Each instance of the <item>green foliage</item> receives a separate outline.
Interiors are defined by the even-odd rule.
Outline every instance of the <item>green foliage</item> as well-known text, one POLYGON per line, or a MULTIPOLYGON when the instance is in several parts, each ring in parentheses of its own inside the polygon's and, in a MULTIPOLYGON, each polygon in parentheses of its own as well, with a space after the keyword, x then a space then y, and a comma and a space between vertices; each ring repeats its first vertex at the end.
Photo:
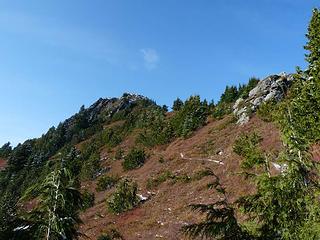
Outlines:
POLYGON ((9 159, 8 158, 9 170, 11 172, 17 172, 23 169, 23 167, 29 164, 31 159, 30 158, 32 155, 35 142, 30 140, 22 144, 18 144, 18 145, 12 153, 9 159))
POLYGON ((122 160, 123 156, 124 156, 124 152, 122 148, 117 148, 116 152, 115 153, 114 159, 117 160, 122 160))
POLYGON ((275 116, 278 111, 278 107, 279 108, 276 102, 274 101, 267 101, 263 103, 259 106, 259 107, 256 113, 259 118, 266 122, 272 122, 276 120, 276 116, 275 116))
POLYGON ((239 87, 233 86, 226 86, 224 93, 222 94, 218 103, 213 110, 213 117, 219 119, 228 114, 232 113, 232 107, 236 100, 241 97, 241 98, 245 99, 247 98, 250 91, 258 84, 259 80, 258 78, 253 77, 251 78, 250 78, 247 84, 239 85, 239 87))
POLYGON ((252 89, 256 87, 260 80, 258 78, 252 77, 251 77, 248 82, 247 84, 241 85, 238 87, 238 93, 239 97, 243 98, 244 99, 248 98, 249 94, 249 93, 252 89))
POLYGON ((129 152, 125 157, 123 162, 122 165, 125 171, 126 170, 130 170, 135 169, 141 167, 144 163, 146 159, 146 155, 144 150, 135 148, 134 148, 129 151, 129 152))
POLYGON ((165 163, 165 160, 163 156, 160 156, 159 161, 158 159, 159 163, 165 163))
POLYGON ((205 124, 208 114, 208 105, 206 101, 201 101, 199 96, 191 96, 190 98, 186 100, 183 106, 172 118, 170 122, 175 132, 175 135, 178 136, 186 137, 190 136, 192 132, 205 124))
POLYGON ((141 114, 138 123, 138 125, 142 130, 137 139, 137 142, 143 144, 144 146, 151 147, 157 145, 162 145, 170 142, 173 137, 174 132, 172 127, 170 123, 166 118, 165 112, 162 108, 153 107, 141 114))
POLYGON ((224 93, 222 94, 220 98, 220 102, 228 103, 232 103, 236 101, 239 96, 239 92, 236 86, 226 86, 224 93))
POLYGON ((222 186, 218 177, 211 171, 211 175, 215 178, 211 186, 215 188, 216 192, 221 195, 220 200, 208 205, 202 204, 195 204, 190 206, 193 211, 198 211, 201 213, 206 215, 205 220, 202 222, 188 225, 182 228, 182 231, 187 235, 193 238, 199 237, 204 238, 222 240, 226 240, 230 239, 235 240, 250 240, 251 238, 243 226, 240 225, 237 220, 234 207, 228 201, 225 190, 222 186))
POLYGON ((151 189, 156 187, 160 185, 161 183, 165 182, 169 179, 173 179, 174 178, 174 174, 170 171, 167 170, 161 173, 155 178, 149 178, 147 181, 147 189, 151 189))
POLYGON ((16 216, 17 214, 17 206, 16 204, 17 200, 14 192, 12 192, 12 193, 8 191, 0 199, 0 239, 14 239, 14 235, 13 229, 19 226, 20 222, 18 220, 16 216))
POLYGON ((244 158, 244 160, 241 164, 242 168, 248 169, 260 164, 264 163, 264 157, 261 151, 258 146, 259 144, 262 140, 261 136, 254 132, 253 134, 244 134, 240 136, 236 139, 233 147, 233 151, 244 158))
POLYGON ((228 114, 232 113, 232 108, 233 104, 231 103, 219 102, 215 107, 213 111, 212 116, 215 118, 220 119, 224 116, 228 114))
POLYGON ((121 127, 116 127, 114 128, 107 128, 103 130, 100 137, 101 137, 102 144, 112 148, 116 146, 122 142, 123 132, 121 127))
POLYGON ((320 27, 320 17, 319 10, 314 10, 313 16, 310 23, 307 36, 309 41, 306 48, 311 53, 306 57, 310 64, 306 72, 298 72, 295 77, 296 81, 291 88, 287 99, 282 103, 277 117, 282 134, 285 150, 281 156, 281 160, 288 165, 286 171, 275 176, 270 176, 267 171, 255 177, 257 187, 257 191, 255 194, 243 197, 238 202, 244 213, 248 215, 259 224, 257 230, 260 236, 269 239, 320 239, 319 223, 320 210, 319 197, 319 173, 318 168, 310 158, 309 149, 311 144, 319 140, 320 134, 320 110, 319 106, 320 100, 319 55, 320 43, 319 39, 320 27))
MULTIPOLYGON (((23 214, 23 220, 30 226, 27 230, 32 232, 32 239, 50 239, 54 240, 71 239, 77 239, 79 235, 77 231, 78 225, 81 221, 79 217, 79 210, 82 206, 82 201, 80 192, 77 189, 77 185, 70 173, 70 171, 63 166, 63 159, 61 162, 61 166, 57 165, 55 169, 47 175, 45 179, 27 190, 21 200, 21 201, 25 201, 36 198, 37 200, 37 204, 31 212, 27 212, 23 214)), ((25 229, 21 229, 23 232, 25 229)))
POLYGON ((320 56, 320 40, 319 36, 320 32, 320 10, 316 8, 316 9, 313 10, 313 14, 308 27, 308 32, 306 35, 308 41, 305 47, 304 48, 309 52, 306 56, 306 60, 308 61, 309 65, 308 74, 312 76, 317 75, 319 76, 320 56))
POLYGON ((81 170, 80 176, 82 180, 90 180, 94 179, 97 175, 97 173, 100 169, 100 157, 99 153, 95 152, 94 152, 90 154, 88 158, 84 160, 81 170))
POLYGON ((118 183, 117 187, 115 191, 112 195, 107 201, 107 207, 110 212, 118 214, 132 209, 139 203, 139 199, 137 196, 137 183, 131 181, 127 179, 124 179, 118 183))
POLYGON ((168 106, 167 105, 163 105, 162 108, 162 109, 164 112, 168 112, 168 106))
POLYGON ((211 170, 207 168, 208 169, 199 170, 201 171, 196 172, 192 178, 192 179, 196 181, 196 180, 200 180, 205 177, 208 176, 212 176, 212 172, 211 170))
POLYGON ((259 223, 256 231, 265 239, 319 239, 319 232, 310 231, 308 234, 309 236, 305 238, 301 238, 300 235, 305 234, 307 225, 319 224, 319 202, 315 194, 317 190, 315 185, 311 184, 306 184, 305 175, 302 169, 294 169, 290 168, 285 174, 270 177, 267 173, 257 177, 257 193, 252 195, 246 196, 239 199, 237 203, 244 213, 251 217, 251 220, 259 223))
POLYGON ((306 59, 309 63, 308 69, 304 72, 298 72, 295 77, 297 79, 291 88, 288 98, 281 106, 279 120, 281 126, 281 130, 286 133, 284 137, 286 142, 292 147, 303 150, 305 150, 307 146, 320 140, 320 62, 320 13, 319 9, 314 9, 313 14, 308 29, 307 37, 308 41, 305 48, 309 53, 306 55, 306 59))
POLYGON ((177 98, 173 103, 172 109, 174 110, 172 111, 180 111, 184 104, 182 100, 179 98, 177 98))
POLYGON ((124 239, 118 231, 114 229, 112 229, 106 233, 103 234, 96 239, 98 240, 122 240, 124 239))
MULTIPOLYGON (((141 113, 155 107, 155 103, 147 99, 139 100, 132 103, 129 98, 122 101, 124 107, 117 112, 103 111, 92 112, 90 108, 86 109, 83 105, 78 113, 55 127, 50 128, 47 133, 36 139, 28 140, 14 148, 9 155, 8 146, 1 148, 5 153, 8 165, 5 171, 0 171, 0 239, 10 239, 15 236, 18 239, 35 239, 32 237, 27 237, 26 231, 22 235, 18 232, 13 232, 13 229, 20 226, 24 223, 17 219, 17 202, 23 192, 24 192, 36 183, 43 181, 50 172, 51 174, 52 164, 48 159, 56 159, 56 156, 61 153, 64 158, 64 166, 69 169, 71 175, 75 177, 75 180, 87 180, 94 179, 98 174, 101 169, 99 153, 102 147, 112 148, 120 143, 125 136, 138 126, 138 122, 140 119, 141 113), (81 152, 72 146, 84 140, 91 139, 85 143, 80 145, 81 152), (118 120, 122 120, 108 128, 103 129, 107 124, 116 122, 118 120)), ((94 107, 95 108, 102 102, 99 100, 94 107)), ((29 231, 31 235, 31 229, 29 231)))
POLYGON ((99 191, 103 191, 111 189, 112 187, 116 185, 119 180, 119 178, 118 176, 114 176, 107 175, 100 177, 97 182, 97 185, 96 190, 99 191))
POLYGON ((8 143, 4 144, 0 149, 0 158, 4 158, 7 159, 10 155, 12 151, 12 147, 9 141, 8 143))
POLYGON ((287 133, 282 137, 286 138, 284 140, 291 146, 299 149, 303 146, 306 148, 309 144, 314 143, 320 140, 320 77, 317 82, 312 79, 305 81, 301 79, 296 81, 291 88, 290 93, 287 99, 281 104, 280 109, 280 113, 278 119, 282 132, 287 133))
POLYGON ((83 194, 82 192, 82 210, 85 210, 94 206, 95 197, 94 193, 90 192, 86 190, 83 194))
POLYGON ((195 173, 194 175, 190 176, 186 174, 175 174, 168 170, 166 170, 155 177, 149 178, 147 181, 147 186, 146 184, 147 189, 151 189, 159 186, 160 184, 170 180, 172 184, 179 182, 188 183, 192 181, 197 181, 207 176, 211 176, 213 172, 209 169, 204 169, 195 173))

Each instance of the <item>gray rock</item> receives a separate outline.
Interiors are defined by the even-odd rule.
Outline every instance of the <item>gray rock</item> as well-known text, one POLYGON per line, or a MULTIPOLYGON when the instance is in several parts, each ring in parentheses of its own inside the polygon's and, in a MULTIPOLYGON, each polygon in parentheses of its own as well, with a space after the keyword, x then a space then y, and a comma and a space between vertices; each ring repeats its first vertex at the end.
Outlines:
POLYGON ((235 103, 233 107, 233 112, 238 119, 237 123, 241 125, 246 123, 249 121, 251 113, 256 111, 259 107, 259 106, 265 102, 274 100, 278 102, 282 100, 287 90, 291 85, 294 80, 294 76, 291 74, 281 73, 277 75, 271 75, 260 81, 255 88, 250 91, 247 99, 239 98, 235 103))

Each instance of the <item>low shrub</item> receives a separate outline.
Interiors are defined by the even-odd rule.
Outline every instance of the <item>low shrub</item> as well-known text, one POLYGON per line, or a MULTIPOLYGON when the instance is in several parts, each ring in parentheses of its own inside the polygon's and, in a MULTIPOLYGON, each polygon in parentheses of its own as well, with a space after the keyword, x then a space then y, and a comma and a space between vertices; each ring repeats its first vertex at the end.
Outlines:
POLYGON ((94 206, 95 197, 94 193, 90 192, 86 190, 83 194, 82 192, 82 210, 85 210, 89 208, 94 206))
POLYGON ((118 176, 114 176, 107 175, 100 177, 98 180, 96 190, 99 191, 104 191, 110 189, 114 186, 115 186, 118 181, 119 181, 119 177, 118 176))
POLYGON ((262 153, 259 147, 259 143, 262 141, 262 137, 255 132, 251 134, 245 134, 238 137, 235 142, 233 147, 233 151, 237 154, 243 157, 244 157, 244 161, 241 163, 241 167, 247 169, 251 168, 256 165, 264 162, 264 158, 262 153))
POLYGON ((116 190, 107 201, 107 207, 110 212, 118 214, 129 210, 134 208, 139 202, 139 199, 137 195, 137 183, 132 181, 128 179, 124 179, 118 183, 116 190))
POLYGON ((165 163, 165 160, 163 156, 160 156, 159 161, 158 159, 159 163, 165 163))
POLYGON ((221 119, 222 118, 226 115, 232 113, 232 105, 234 104, 230 103, 226 103, 223 102, 219 103, 215 106, 215 107, 213 111, 212 116, 217 119, 221 119))
POLYGON ((278 106, 277 108, 277 103, 274 101, 267 101, 260 105, 257 111, 257 116, 264 121, 269 122, 271 122, 275 120, 275 113, 277 112, 278 106))
POLYGON ((117 150, 116 150, 114 159, 117 160, 122 160, 123 156, 124 156, 124 152, 122 148, 117 148, 117 150))
POLYGON ((106 233, 103 234, 98 237, 97 240, 122 240, 124 239, 120 233, 116 230, 114 229, 112 229, 106 233))
POLYGON ((124 170, 130 170, 135 169, 140 167, 144 164, 146 157, 145 151, 141 149, 140 149, 132 148, 129 153, 125 156, 124 161, 122 164, 124 170))
POLYGON ((167 170, 157 176, 156 178, 149 178, 147 181, 147 188, 150 189, 154 188, 158 186, 162 183, 167 181, 169 179, 173 179, 175 177, 173 173, 170 171, 167 170))
POLYGON ((166 182, 167 180, 171 180, 171 183, 174 184, 178 182, 188 183, 192 181, 195 181, 200 180, 204 177, 207 176, 212 175, 212 171, 209 169, 205 169, 197 172, 194 175, 190 176, 186 174, 183 174, 179 175, 175 174, 170 171, 167 170, 161 173, 156 177, 150 178, 147 181, 147 189, 151 189, 156 187, 160 185, 162 183, 166 182))
POLYGON ((100 163, 100 157, 99 153, 95 152, 88 157, 90 158, 85 159, 81 168, 80 177, 83 180, 94 180, 98 172, 101 168, 100 163))
POLYGON ((196 181, 196 180, 200 180, 205 177, 208 176, 212 176, 213 174, 212 170, 208 169, 205 169, 201 170, 197 172, 193 175, 192 179, 196 181))

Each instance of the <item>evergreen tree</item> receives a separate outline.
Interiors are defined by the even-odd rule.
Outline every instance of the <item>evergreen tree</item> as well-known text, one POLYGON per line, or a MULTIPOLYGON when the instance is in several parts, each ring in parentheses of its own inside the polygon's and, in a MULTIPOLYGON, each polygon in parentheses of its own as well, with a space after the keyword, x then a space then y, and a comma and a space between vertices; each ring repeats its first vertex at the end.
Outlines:
POLYGON ((281 174, 275 176, 271 176, 267 169, 264 173, 255 177, 257 185, 257 193, 252 195, 241 198, 238 202, 246 214, 248 214, 255 222, 259 223, 258 232, 263 239, 320 239, 320 205, 318 197, 319 195, 319 173, 318 168, 315 163, 311 160, 309 152, 311 144, 319 140, 320 134, 320 102, 319 57, 320 43, 319 39, 320 27, 320 17, 319 10, 314 10, 307 34, 309 41, 306 47, 311 53, 306 57, 310 64, 306 73, 298 73, 296 76, 296 82, 290 90, 290 96, 282 105, 279 122, 285 147, 285 150, 279 158, 282 162, 287 164, 286 170, 281 174))
POLYGON ((170 120, 176 135, 179 136, 188 137, 195 130, 201 126, 205 124, 209 112, 209 108, 207 102, 208 101, 201 101, 200 96, 196 95, 197 96, 192 96, 188 99, 185 102, 183 106, 174 116, 171 120, 170 120))
POLYGON ((297 79, 291 89, 290 95, 289 96, 282 106, 282 111, 281 124, 283 132, 288 132, 286 140, 297 148, 304 146, 308 146, 309 144, 320 140, 320 63, 320 14, 319 9, 313 9, 313 15, 310 22, 307 35, 308 41, 305 47, 310 53, 306 55, 306 59, 309 63, 308 70, 304 73, 295 74, 297 79))
POLYGON ((320 56, 320 13, 319 9, 315 9, 314 8, 312 17, 310 23, 309 22, 308 32, 306 35, 308 41, 305 47, 304 48, 310 52, 306 55, 306 60, 307 60, 309 64, 309 68, 308 70, 309 74, 313 76, 314 74, 319 76, 320 56))
POLYGON ((251 239, 251 238, 244 228, 238 222, 236 218, 235 210, 232 204, 228 200, 225 188, 221 184, 218 176, 214 174, 210 169, 210 175, 214 177, 214 182, 209 185, 210 188, 214 188, 218 194, 222 195, 219 200, 211 204, 199 204, 191 205, 191 207, 194 211, 198 211, 203 214, 206 214, 206 219, 202 222, 193 224, 186 226, 182 229, 184 233, 191 237, 195 238, 199 236, 203 238, 209 239, 226 240, 247 240, 251 239))
POLYGON ((259 79, 255 77, 251 77, 248 82, 247 84, 241 85, 239 86, 238 90, 239 94, 238 92, 239 97, 243 98, 244 99, 248 98, 249 93, 255 86, 256 88, 256 86, 260 80, 259 79))
POLYGON ((179 98, 177 98, 173 103, 173 108, 172 106, 173 111, 178 111, 182 108, 183 104, 183 101, 179 98))
POLYGON ((4 158, 8 158, 10 155, 12 151, 12 147, 10 143, 10 142, 6 143, 0 148, 0 157, 4 158))
POLYGON ((7 239, 9 240, 14 239, 14 229, 19 226, 19 222, 17 219, 16 215, 17 215, 16 211, 17 207, 17 200, 14 192, 10 192, 8 191, 3 193, 5 194, 1 196, 0 201, 0 239, 7 239))
POLYGON ((37 184, 28 189, 21 199, 21 202, 35 198, 37 199, 37 204, 34 209, 30 212, 23 214, 22 218, 29 227, 25 229, 22 227, 20 231, 28 231, 28 233, 32 235, 32 239, 60 240, 69 239, 77 239, 79 235, 77 228, 78 224, 80 223, 79 212, 82 206, 81 194, 77 189, 77 182, 75 182, 69 170, 64 165, 63 159, 61 162, 52 172, 48 174, 44 181, 37 184))
POLYGON ((162 109, 164 112, 168 112, 168 106, 167 105, 163 105, 162 108, 162 109))
POLYGON ((239 94, 238 90, 236 86, 226 86, 224 93, 221 95, 220 102, 223 103, 232 103, 232 102, 236 101, 239 95, 239 94))
MULTIPOLYGON (((284 151, 276 158, 286 167, 281 173, 272 175, 269 170, 269 156, 261 151, 258 146, 259 138, 243 138, 234 149, 243 156, 246 169, 258 169, 258 174, 246 173, 246 176, 251 176, 256 182, 256 193, 242 197, 236 202, 237 206, 246 216, 246 224, 251 223, 252 227, 245 230, 246 236, 236 237, 227 237, 215 229, 221 229, 221 222, 223 226, 227 226, 227 222, 216 221, 217 216, 224 216, 218 212, 226 206, 218 207, 216 203, 203 206, 199 209, 204 209, 207 213, 206 222, 191 229, 191 236, 206 236, 217 239, 277 239, 281 240, 310 239, 320 239, 320 204, 319 199, 320 187, 319 182, 320 176, 317 164, 311 160, 309 149, 312 144, 320 140, 320 64, 319 60, 320 52, 320 17, 319 10, 315 8, 308 30, 308 43, 306 47, 310 52, 307 56, 307 60, 310 64, 308 70, 304 73, 300 71, 296 75, 296 82, 290 90, 290 95, 282 105, 278 118, 284 144, 284 151), (214 216, 213 220, 209 216, 214 216)), ((244 230, 243 225, 234 224, 236 233, 238 229, 244 230)), ((229 219, 233 219, 233 213, 229 219)), ((227 94, 223 97, 228 99, 227 94)))

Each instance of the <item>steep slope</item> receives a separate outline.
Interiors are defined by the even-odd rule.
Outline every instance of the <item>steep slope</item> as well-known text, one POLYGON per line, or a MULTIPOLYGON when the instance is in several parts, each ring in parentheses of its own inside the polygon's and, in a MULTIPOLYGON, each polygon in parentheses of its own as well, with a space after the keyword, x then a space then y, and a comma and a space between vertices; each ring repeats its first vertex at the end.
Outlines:
MULTIPOLYGON (((219 121, 209 120, 207 125, 197 131, 189 139, 178 139, 166 146, 153 148, 148 150, 150 156, 144 166, 136 170, 124 172, 121 167, 121 162, 112 160, 112 153, 104 153, 105 165, 109 166, 111 170, 108 174, 115 174, 132 178, 138 182, 140 194, 151 198, 138 207, 128 212, 117 215, 109 214, 106 209, 106 197, 113 191, 96 192, 95 206, 85 211, 82 215, 84 223, 81 227, 81 231, 94 240, 105 230, 111 227, 116 229, 127 239, 184 239, 179 228, 202 217, 189 210, 188 205, 194 203, 210 203, 219 196, 206 188, 211 179, 210 175, 196 180, 185 180, 186 176, 192 177, 200 171, 210 167, 221 179, 222 183, 227 189, 231 200, 253 191, 252 185, 239 175, 239 163, 240 159, 232 150, 233 142, 240 134, 255 131, 260 133, 263 138, 262 147, 269 151, 279 151, 281 147, 278 129, 271 123, 267 123, 255 117, 247 124, 239 127, 234 121, 232 116, 228 116, 219 121), (178 176, 184 177, 184 180, 176 180, 168 179, 155 188, 147 189, 148 179, 157 177, 165 171, 169 171, 178 176), (215 162, 207 161, 213 159, 221 161, 223 165, 215 162), (164 161, 158 161, 163 157, 164 161)), ((83 188, 95 192, 96 181, 83 182, 83 188)), ((120 146, 128 150, 134 142, 124 141, 120 146)))
MULTIPOLYGON (((81 182, 81 191, 94 193, 95 198, 94 205, 82 212, 80 230, 85 236, 81 239, 96 239, 105 231, 115 229, 121 233, 125 239, 186 239, 179 229, 185 225, 196 222, 204 217, 190 211, 189 204, 210 203, 220 198, 219 194, 206 186, 214 179, 206 173, 208 169, 212 170, 220 179, 228 193, 228 197, 231 202, 255 190, 251 182, 244 178, 240 166, 241 158, 233 152, 234 141, 242 134, 256 132, 262 137, 261 146, 263 150, 276 156, 282 149, 279 131, 274 123, 263 121, 251 110, 245 123, 239 124, 233 114, 225 115, 221 118, 212 118, 212 110, 208 104, 197 96, 189 98, 180 110, 169 112, 143 96, 125 93, 121 98, 100 99, 88 108, 81 107, 79 112, 50 130, 40 138, 29 140, 14 149, 8 160, 8 168, 0 173, 6 178, 0 178, 1 191, 12 193, 18 199, 27 188, 37 181, 41 181, 55 161, 63 158, 70 165, 73 172, 81 182), (97 184, 101 177, 106 175, 132 179, 138 184, 138 194, 145 200, 132 210, 119 214, 112 214, 108 211, 106 202, 114 191, 116 187, 103 191, 96 191, 97 184), (125 171, 123 167, 123 158, 134 148, 144 149, 147 154, 146 162, 137 169, 125 171)), ((249 94, 249 98, 243 101, 252 103, 255 97, 262 97, 258 90, 265 82, 270 80, 265 78, 252 90, 257 94, 249 94)), ((313 149, 314 160, 319 161, 319 145, 315 145, 313 149)), ((270 83, 264 90, 263 98, 271 92, 269 88, 276 89, 270 83)), ((282 80, 287 81, 284 77, 273 75, 272 81, 282 80)), ((7 163, 0 159, 0 169, 7 163)), ((271 171, 276 174, 278 170, 275 168, 271 171)), ((227 108, 235 103, 230 101, 227 108)))

